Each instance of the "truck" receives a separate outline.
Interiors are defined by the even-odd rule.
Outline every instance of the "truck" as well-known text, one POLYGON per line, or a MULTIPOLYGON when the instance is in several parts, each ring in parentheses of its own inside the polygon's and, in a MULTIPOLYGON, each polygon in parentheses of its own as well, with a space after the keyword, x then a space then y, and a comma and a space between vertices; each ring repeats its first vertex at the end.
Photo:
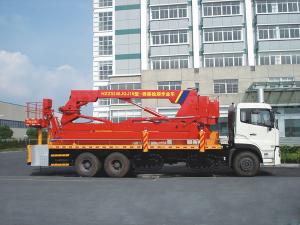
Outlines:
POLYGON ((261 164, 272 166, 280 164, 279 133, 274 114, 270 105, 263 103, 240 103, 236 105, 232 104, 228 111, 228 142, 221 143, 218 131, 213 130, 212 126, 216 125, 220 116, 219 111, 219 100, 199 95, 197 89, 188 89, 184 90, 72 90, 69 99, 65 105, 59 108, 61 116, 57 115, 52 108, 52 99, 45 99, 41 102, 27 102, 27 117, 24 123, 29 127, 38 128, 38 144, 28 146, 27 164, 33 167, 67 167, 74 166, 79 176, 92 177, 104 172, 110 177, 123 177, 133 170, 147 170, 156 171, 160 169, 166 164, 185 163, 188 168, 193 169, 214 168, 220 165, 231 168, 239 176, 254 176, 258 174, 261 164), (81 113, 81 107, 102 99, 119 99, 140 109, 150 115, 137 118, 128 118, 119 122, 114 122, 107 118, 92 117, 81 113), (168 117, 148 107, 144 107, 135 99, 166 99, 180 107, 175 117, 168 117), (42 130, 48 130, 47 144, 42 144, 42 130))

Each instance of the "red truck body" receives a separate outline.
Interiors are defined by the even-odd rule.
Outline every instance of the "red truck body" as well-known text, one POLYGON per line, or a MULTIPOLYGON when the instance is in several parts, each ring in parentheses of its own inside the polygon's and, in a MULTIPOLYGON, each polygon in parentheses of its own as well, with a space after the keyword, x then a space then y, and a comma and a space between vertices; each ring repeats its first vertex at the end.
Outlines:
MULTIPOLYGON (((186 144, 188 139, 199 139, 199 131, 204 130, 205 139, 210 138, 210 125, 216 125, 219 115, 219 103, 217 99, 212 101, 206 96, 199 96, 196 90, 189 90, 89 90, 77 90, 71 92, 70 98, 66 104, 58 109, 62 114, 61 120, 55 117, 52 108, 52 100, 44 98, 40 116, 33 118, 26 118, 26 125, 43 128, 48 128, 50 133, 52 143, 67 144, 71 144, 75 142, 78 144, 132 144, 142 140, 143 135, 143 131, 147 131, 149 140, 163 142, 170 139, 182 144, 186 144), (89 103, 94 102, 103 98, 117 98, 133 104, 151 114, 151 117, 131 118, 118 123, 114 123, 107 119, 97 118, 81 114, 80 108, 89 103), (178 104, 181 106, 174 118, 169 118, 151 109, 143 107, 134 103, 134 99, 168 99, 171 103, 178 104), (89 119, 94 123, 84 123, 77 119, 89 119)), ((28 103, 28 112, 32 111, 34 107, 28 103)))

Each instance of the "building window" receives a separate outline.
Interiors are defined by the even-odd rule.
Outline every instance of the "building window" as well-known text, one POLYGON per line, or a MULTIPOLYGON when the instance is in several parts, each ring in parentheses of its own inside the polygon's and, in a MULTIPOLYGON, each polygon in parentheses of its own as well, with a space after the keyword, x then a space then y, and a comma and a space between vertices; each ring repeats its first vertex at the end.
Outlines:
POLYGON ((100 36, 99 39, 99 55, 112 55, 112 36, 100 36))
POLYGON ((283 13, 287 13, 300 12, 300 1, 298 0, 290 0, 282 1, 277 0, 275 1, 257 1, 256 6, 256 13, 259 14, 264 14, 283 13))
MULTIPOLYGON (((141 89, 141 83, 117 83, 115 84, 110 84, 110 89, 113 90, 137 90, 141 89)), ((116 105, 121 105, 119 104, 125 105, 123 104, 128 104, 128 103, 119 99, 111 99, 111 104, 116 105)), ((133 99, 133 102, 137 104, 141 104, 141 99, 133 99)))
POLYGON ((141 111, 139 110, 112 110, 111 109, 110 114, 111 121, 117 123, 125 120, 131 118, 141 117, 141 111))
POLYGON ((297 26, 291 26, 279 27, 280 35, 280 39, 287 39, 300 38, 300 25, 295 25, 297 26))
POLYGON ((205 29, 204 32, 204 42, 224 42, 229 41, 227 42, 234 41, 242 41, 243 37, 242 36, 242 28, 223 28, 219 29, 205 29))
POLYGON ((200 90, 200 83, 199 82, 195 82, 195 87, 199 93, 200 90))
POLYGON ((177 5, 161 6, 157 6, 151 7, 151 18, 152 20, 171 19, 186 18, 187 16, 187 5, 185 4, 183 5, 177 5))
POLYGON ((99 105, 102 106, 109 106, 110 102, 110 99, 106 98, 102 98, 104 99, 99 99, 98 102, 99 105))
POLYGON ((108 80, 108 76, 111 75, 112 75, 112 61, 100 61, 99 64, 99 79, 102 80, 108 80))
POLYGON ((4 119, 0 119, 0 126, 7 126, 11 128, 26 128, 26 126, 24 122, 22 121, 8 120, 4 119))
POLYGON ((103 12, 99 13, 99 31, 111 31, 112 29, 112 12, 103 12))
POLYGON ((204 17, 215 16, 235 15, 239 15, 240 13, 240 2, 218 2, 214 3, 207 3, 203 4, 203 13, 204 17))
POLYGON ((224 55, 206 55, 204 59, 205 61, 205 67, 226 67, 239 66, 243 66, 243 55, 241 54, 228 54, 224 55))
POLYGON ((152 45, 160 45, 177 44, 188 43, 188 31, 186 30, 181 31, 177 30, 179 31, 175 31, 157 32, 152 32, 151 37, 152 35, 152 45))
POLYGON ((238 93, 238 79, 223 79, 221 80, 214 80, 214 92, 215 94, 230 93, 238 93))
POLYGON ((290 115, 291 116, 297 116, 296 114, 299 114, 300 110, 300 106, 287 106, 283 108, 284 110, 284 114, 290 114, 290 115), (295 114, 294 115, 291 115, 291 114, 295 114))
POLYGON ((259 64, 262 65, 268 65, 287 64, 300 64, 300 53, 282 53, 280 54, 273 54, 259 55, 259 64))
POLYGON ((98 90, 108 90, 109 88, 110 87, 106 85, 104 86, 98 86, 98 90))
POLYGON ((294 81, 294 77, 269 77, 268 80, 270 82, 292 82, 294 81))
POLYGON ((284 55, 282 56, 281 57, 281 64, 291 64, 291 56, 287 55, 288 56, 284 55))
POLYGON ((288 137, 299 137, 300 135, 300 119, 285 119, 285 136, 288 137))
POLYGON ((277 31, 275 26, 264 26, 262 27, 258 27, 258 39, 261 40, 277 39, 277 31))
POLYGON ((111 90, 137 90, 141 89, 141 83, 117 83, 115 84, 111 84, 110 87, 111 90))
POLYGON ((112 0, 99 0, 99 6, 100 8, 107 7, 111 7, 112 5, 112 0))
POLYGON ((187 56, 183 56, 185 57, 161 57, 153 58, 151 61, 152 69, 154 70, 169 69, 188 68, 189 61, 187 56))
POLYGON ((278 8, 276 3, 259 2, 258 2, 257 2, 256 6, 256 10, 257 14, 269 13, 276 12, 278 8))
POLYGON ((181 81, 161 81, 163 82, 158 82, 157 88, 159 89, 157 90, 181 90, 181 81))
POLYGON ((261 40, 265 40, 284 39, 299 39, 300 37, 300 25, 288 25, 284 26, 262 26, 258 27, 258 39, 261 40))

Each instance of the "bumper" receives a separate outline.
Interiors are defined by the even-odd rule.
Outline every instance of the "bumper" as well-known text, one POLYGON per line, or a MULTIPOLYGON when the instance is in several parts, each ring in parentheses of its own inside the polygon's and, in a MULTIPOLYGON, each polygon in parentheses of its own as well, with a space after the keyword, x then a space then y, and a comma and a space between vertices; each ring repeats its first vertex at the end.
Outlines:
POLYGON ((263 159, 263 165, 268 166, 276 166, 281 165, 280 149, 279 146, 277 146, 274 148, 275 149, 268 152, 264 152, 265 159, 264 157, 263 159))

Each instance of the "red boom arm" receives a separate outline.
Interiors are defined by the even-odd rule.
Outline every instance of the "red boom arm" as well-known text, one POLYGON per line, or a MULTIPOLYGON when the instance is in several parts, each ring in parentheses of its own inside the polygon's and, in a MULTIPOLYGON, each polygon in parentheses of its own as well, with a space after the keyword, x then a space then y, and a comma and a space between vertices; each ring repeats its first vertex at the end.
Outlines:
MULTIPOLYGON (((154 138, 191 138, 198 137, 198 132, 201 126, 209 135, 209 125, 216 124, 219 116, 219 102, 216 100, 210 101, 207 96, 199 96, 196 90, 73 90, 67 103, 59 109, 62 114, 61 125, 54 116, 52 108, 52 100, 48 99, 43 100, 42 118, 35 122, 35 126, 46 127, 52 126, 51 135, 53 139, 76 140, 85 139, 115 139, 120 138, 120 135, 125 135, 125 139, 138 139, 142 130, 147 130, 151 132, 148 134, 154 138), (109 120, 81 115, 80 108, 89 103, 94 102, 103 98, 116 98, 133 104, 154 116, 151 118, 133 118, 117 123, 113 123, 109 120), (177 113, 175 118, 168 118, 149 108, 138 105, 132 102, 132 99, 168 99, 171 103, 180 104, 181 106, 177 113), (83 123, 72 123, 79 118, 84 118, 102 122, 89 124, 83 123)), ((30 126, 34 124, 27 119, 26 124, 30 126)))

